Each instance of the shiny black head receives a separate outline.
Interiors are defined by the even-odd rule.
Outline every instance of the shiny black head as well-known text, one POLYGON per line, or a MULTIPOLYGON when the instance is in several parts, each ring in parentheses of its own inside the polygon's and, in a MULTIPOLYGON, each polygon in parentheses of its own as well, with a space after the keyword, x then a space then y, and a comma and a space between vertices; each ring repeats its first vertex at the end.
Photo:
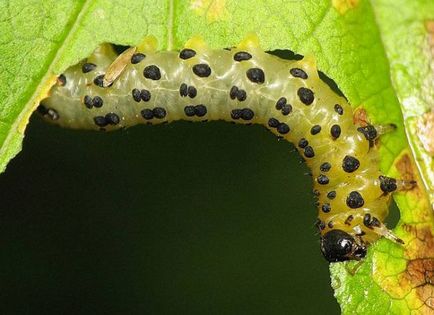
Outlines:
POLYGON ((349 260, 359 260, 366 256, 366 247, 357 243, 353 237, 347 233, 341 230, 335 229, 337 230, 332 230, 323 235, 321 239, 321 250, 326 260, 330 262, 337 262, 349 260))

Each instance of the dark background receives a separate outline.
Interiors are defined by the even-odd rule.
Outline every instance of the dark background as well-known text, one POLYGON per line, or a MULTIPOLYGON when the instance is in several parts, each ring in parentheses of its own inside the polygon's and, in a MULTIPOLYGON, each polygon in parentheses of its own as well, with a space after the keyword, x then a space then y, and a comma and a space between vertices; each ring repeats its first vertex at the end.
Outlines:
POLYGON ((319 239, 314 226, 316 215, 308 170, 288 142, 279 140, 261 126, 237 126, 222 122, 196 123, 179 122, 161 126, 138 126, 120 132, 106 133, 67 130, 43 123, 38 117, 33 117, 27 131, 22 151, 9 165, 5 173, 0 176, 1 221, 0 226, 0 314, 54 314, 65 313, 146 314, 339 314, 339 306, 333 297, 328 268, 319 251, 319 239))

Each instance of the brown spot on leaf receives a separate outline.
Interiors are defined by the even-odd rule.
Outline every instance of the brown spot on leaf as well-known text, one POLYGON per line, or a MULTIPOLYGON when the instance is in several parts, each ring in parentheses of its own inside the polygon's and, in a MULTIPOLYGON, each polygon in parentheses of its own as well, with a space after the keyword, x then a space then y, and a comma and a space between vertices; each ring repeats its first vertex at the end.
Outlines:
POLYGON ((415 237, 410 242, 405 254, 408 260, 407 267, 400 280, 400 284, 408 284, 412 289, 416 290, 416 294, 423 303, 425 308, 428 313, 434 311, 434 239, 430 225, 407 225, 409 224, 403 226, 404 230, 415 237))
POLYGON ((434 20, 426 20, 425 23, 425 27, 427 31, 428 35, 428 43, 431 48, 431 55, 433 55, 434 57, 434 20))
POLYGON ((416 288, 427 284, 434 285, 434 259, 430 258, 425 259, 418 259, 410 261, 407 266, 406 275, 409 277, 416 288))
POLYGON ((431 110, 431 112, 426 113, 421 117, 419 118, 418 123, 417 134, 424 148, 427 152, 429 155, 434 156, 434 110, 431 110))
POLYGON ((426 20, 425 23, 426 28, 428 32, 428 33, 433 34, 434 34, 434 21, 432 20, 426 20))
POLYGON ((418 259, 424 259, 428 257, 434 259, 434 238, 431 230, 429 225, 425 225, 421 224, 420 225, 408 224, 404 224, 403 229, 414 238, 408 242, 408 246, 406 248, 406 252, 407 256, 411 259, 413 258, 418 259))
POLYGON ((369 121, 367 117, 367 113, 365 109, 361 108, 358 108, 354 111, 353 116, 353 123, 358 126, 364 127, 368 125, 369 123, 369 121))
POLYGON ((416 181, 415 181, 418 177, 414 170, 412 161, 409 155, 406 153, 401 156, 401 157, 396 163, 395 165, 400 175, 399 179, 404 180, 404 185, 401 189, 411 190, 411 192, 421 197, 423 196, 423 193, 418 186, 416 181), (408 184, 408 187, 405 185, 408 184))
POLYGON ((429 309, 434 310, 434 259, 429 258, 427 259, 419 259, 410 261, 407 267, 406 276, 411 279, 411 283, 416 292, 417 295, 420 299, 429 309))

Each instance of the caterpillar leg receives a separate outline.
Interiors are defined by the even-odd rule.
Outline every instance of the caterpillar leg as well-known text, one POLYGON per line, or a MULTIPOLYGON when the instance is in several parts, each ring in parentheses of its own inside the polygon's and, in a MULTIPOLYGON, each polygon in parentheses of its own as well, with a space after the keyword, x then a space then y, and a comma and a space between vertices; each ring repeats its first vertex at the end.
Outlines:
MULTIPOLYGON (((379 177, 379 184, 380 188, 383 193, 379 198, 384 197, 396 191, 404 191, 413 189, 417 185, 416 181, 412 180, 397 179, 381 175, 379 177)), ((375 217, 368 213, 363 216, 363 226, 366 227, 376 234, 384 237, 396 243, 401 244, 405 243, 399 238, 381 222, 375 217)))
POLYGON ((366 123, 366 126, 360 127, 356 129, 363 134, 365 138, 369 141, 371 147, 373 146, 375 142, 380 136, 393 131, 396 130, 396 125, 392 124, 378 125, 373 125, 366 123))
POLYGON ((396 182, 397 187, 397 191, 406 191, 411 190, 416 187, 417 183, 415 180, 411 180, 397 179, 396 182))
POLYGON ((384 194, 384 195, 397 191, 405 191, 413 189, 416 186, 417 182, 413 180, 411 180, 397 179, 381 175, 379 178, 380 187, 384 194))
POLYGON ((373 230, 373 232, 390 240, 393 242, 400 244, 404 244, 404 241, 402 240, 398 237, 382 223, 376 218, 371 216, 370 214, 365 214, 363 221, 364 226, 368 228, 373 230))
POLYGON ((378 125, 374 125, 375 130, 376 129, 378 136, 380 136, 387 133, 395 131, 397 128, 397 126, 395 124, 391 123, 392 124, 378 125))

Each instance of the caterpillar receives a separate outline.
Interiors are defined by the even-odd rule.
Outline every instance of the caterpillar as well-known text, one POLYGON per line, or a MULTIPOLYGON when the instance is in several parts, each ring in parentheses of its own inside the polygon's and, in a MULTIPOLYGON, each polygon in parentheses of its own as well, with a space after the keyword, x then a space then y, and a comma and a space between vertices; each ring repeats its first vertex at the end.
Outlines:
POLYGON ((48 120, 64 127, 110 131, 140 124, 159 124, 181 119, 194 121, 222 120, 243 124, 262 124, 276 135, 293 143, 311 170, 314 181, 314 193, 317 199, 318 211, 317 226, 321 234, 320 249, 326 260, 332 262, 361 259, 366 256, 368 245, 383 236, 397 243, 404 243, 388 229, 383 222, 388 213, 391 193, 399 189, 407 189, 410 183, 385 176, 379 171, 378 137, 391 128, 353 122, 353 111, 345 98, 337 93, 321 80, 313 57, 305 57, 300 60, 286 60, 262 51, 257 36, 250 35, 232 49, 210 50, 200 38, 191 38, 180 51, 157 51, 155 41, 151 36, 137 47, 132 47, 118 55, 110 44, 103 44, 89 57, 61 74, 45 99, 41 101, 37 111, 48 120))

